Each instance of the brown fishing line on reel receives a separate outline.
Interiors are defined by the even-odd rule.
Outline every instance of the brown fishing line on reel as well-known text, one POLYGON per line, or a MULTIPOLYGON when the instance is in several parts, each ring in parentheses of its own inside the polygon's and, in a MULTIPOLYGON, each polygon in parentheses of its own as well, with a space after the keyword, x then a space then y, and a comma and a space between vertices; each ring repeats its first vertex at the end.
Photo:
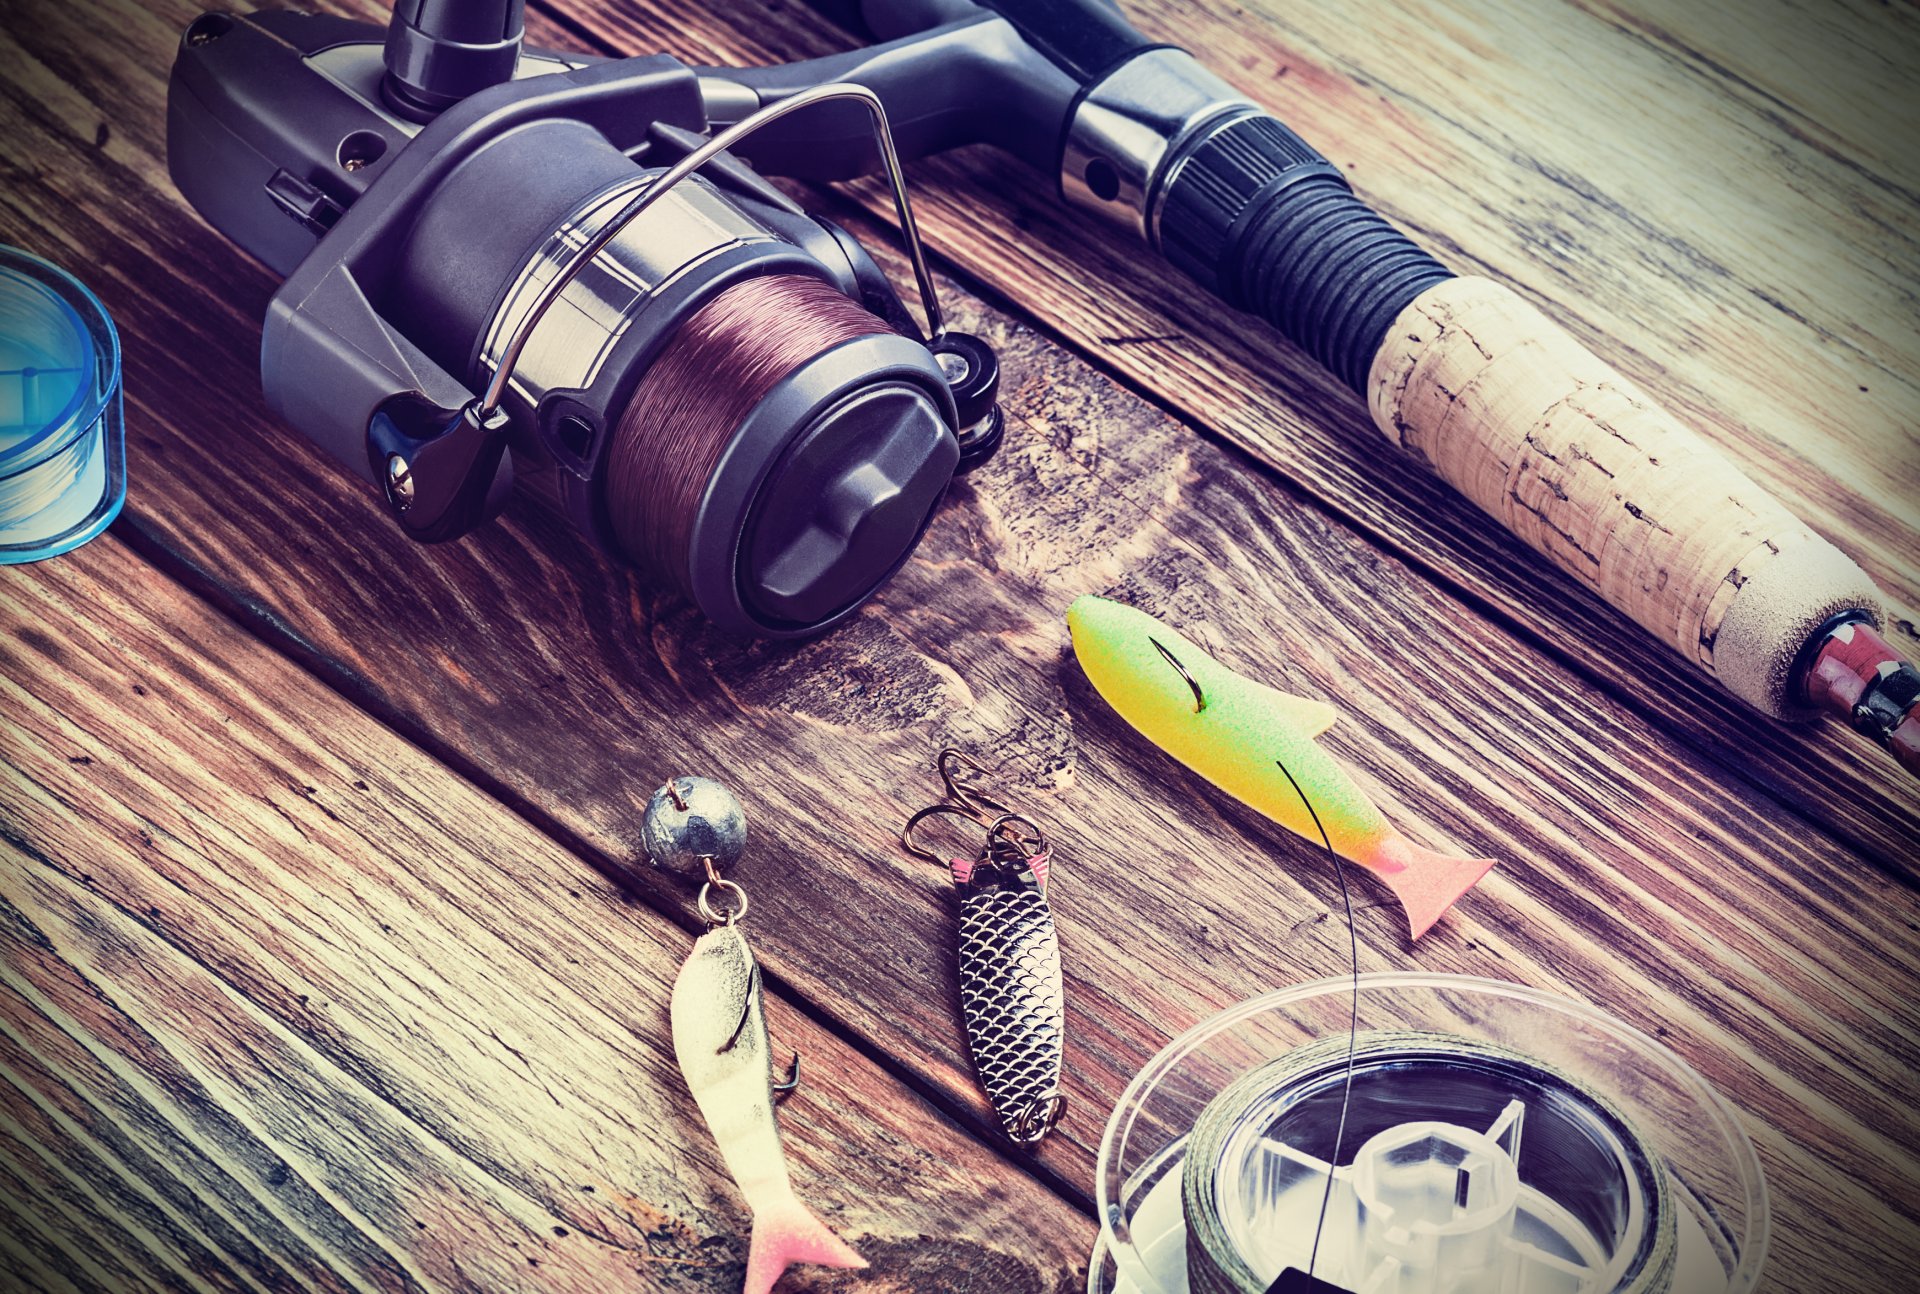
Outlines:
POLYGON ((721 291, 684 322, 641 379, 612 433, 606 472, 607 510, 621 545, 630 560, 661 577, 687 568, 694 520, 703 492, 739 426, 773 389, 805 365, 841 343, 894 331, 871 311, 817 280, 789 274, 744 280, 721 291))

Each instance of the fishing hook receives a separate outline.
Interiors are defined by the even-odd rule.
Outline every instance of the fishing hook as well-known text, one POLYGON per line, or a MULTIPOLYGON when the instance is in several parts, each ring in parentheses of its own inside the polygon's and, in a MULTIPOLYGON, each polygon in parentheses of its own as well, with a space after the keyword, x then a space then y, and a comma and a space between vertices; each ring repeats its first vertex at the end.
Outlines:
POLYGON ((957 765, 983 778, 988 776, 987 771, 968 755, 956 748, 946 748, 941 751, 937 760, 937 769, 947 792, 948 799, 971 812, 976 819, 985 824, 989 813, 1002 814, 1012 812, 1011 808, 964 780, 953 766, 957 765))
POLYGON ((800 1083, 801 1053, 796 1049, 792 1054, 789 1077, 785 1080, 771 1085, 776 1104, 797 1089, 800 1083))
POLYGON ((1206 710, 1207 702, 1203 689, 1187 669, 1170 650, 1155 638, 1150 637, 1149 641, 1159 653, 1180 675, 1192 691, 1195 701, 1194 713, 1198 714, 1206 710))
POLYGON ((919 845, 914 838, 914 831, 927 819, 941 815, 959 816, 979 825, 987 826, 990 821, 971 808, 958 804, 943 801, 926 807, 913 814, 902 828, 900 835, 900 843, 907 852, 919 858, 945 868, 948 862, 932 851, 919 845))
POLYGON ((714 1051, 716 1055, 724 1054, 737 1046, 751 1018, 753 1004, 762 987, 762 980, 759 967, 756 961, 751 968, 747 990, 743 995, 743 1004, 739 1019, 729 1039, 714 1051))

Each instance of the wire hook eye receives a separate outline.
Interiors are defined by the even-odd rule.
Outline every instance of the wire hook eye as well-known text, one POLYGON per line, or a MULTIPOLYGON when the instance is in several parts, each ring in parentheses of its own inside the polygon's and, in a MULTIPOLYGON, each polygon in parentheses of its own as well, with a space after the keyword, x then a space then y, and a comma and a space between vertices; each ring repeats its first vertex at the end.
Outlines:
POLYGON ((1048 841, 1044 831, 1037 823, 1021 814, 1014 812, 1007 812, 994 819, 987 827, 987 852, 991 855, 993 842, 997 839, 1006 841, 1021 851, 1024 857, 1030 859, 1047 851, 1048 841), (1026 834, 1010 830, 1016 826, 1026 828, 1026 834))
POLYGON ((1149 641, 1158 652, 1180 675, 1192 692, 1195 701, 1194 713, 1199 714, 1207 708, 1207 701, 1202 687, 1194 677, 1172 652, 1156 638, 1149 637, 1149 641))

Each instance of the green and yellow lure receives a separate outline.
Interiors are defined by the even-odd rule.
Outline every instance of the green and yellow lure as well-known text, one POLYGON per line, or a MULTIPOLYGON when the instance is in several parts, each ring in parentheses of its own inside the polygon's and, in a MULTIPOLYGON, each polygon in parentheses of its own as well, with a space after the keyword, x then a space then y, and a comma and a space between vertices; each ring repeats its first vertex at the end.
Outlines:
POLYGON ((1174 630, 1141 611, 1101 598, 1083 595, 1069 609, 1068 620, 1075 655, 1093 686, 1118 714, 1160 748, 1215 785, 1299 835, 1317 842, 1316 815, 1333 848, 1343 857, 1379 876, 1402 904, 1416 940, 1494 865, 1494 860, 1452 857, 1419 847, 1397 831, 1315 738, 1334 722, 1339 712, 1325 703, 1286 694, 1231 672, 1174 630))

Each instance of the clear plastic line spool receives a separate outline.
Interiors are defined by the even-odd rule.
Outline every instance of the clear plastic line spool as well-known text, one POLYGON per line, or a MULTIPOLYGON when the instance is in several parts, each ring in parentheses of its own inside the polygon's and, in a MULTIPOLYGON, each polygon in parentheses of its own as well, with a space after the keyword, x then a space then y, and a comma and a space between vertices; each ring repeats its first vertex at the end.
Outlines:
POLYGON ((15 248, 0 245, 0 563, 26 563, 66 552, 100 533, 120 511, 126 491, 120 350, 116 330, 99 300, 71 275, 42 259, 15 248))
POLYGON ((1352 980, 1325 980, 1250 1000, 1194 1027, 1151 1061, 1123 1094, 1102 1140, 1096 1185, 1103 1224, 1089 1275, 1089 1294, 1261 1294, 1286 1268, 1308 1269, 1337 1287, 1366 1294, 1743 1294, 1756 1286, 1767 1249, 1768 1205, 1758 1160, 1733 1111, 1685 1062, 1654 1040, 1584 1004, 1500 981, 1434 974, 1361 976, 1352 1099, 1336 1163, 1334 1149, 1346 1071, 1352 980), (1323 1198, 1327 1221, 1314 1249, 1323 1198))

